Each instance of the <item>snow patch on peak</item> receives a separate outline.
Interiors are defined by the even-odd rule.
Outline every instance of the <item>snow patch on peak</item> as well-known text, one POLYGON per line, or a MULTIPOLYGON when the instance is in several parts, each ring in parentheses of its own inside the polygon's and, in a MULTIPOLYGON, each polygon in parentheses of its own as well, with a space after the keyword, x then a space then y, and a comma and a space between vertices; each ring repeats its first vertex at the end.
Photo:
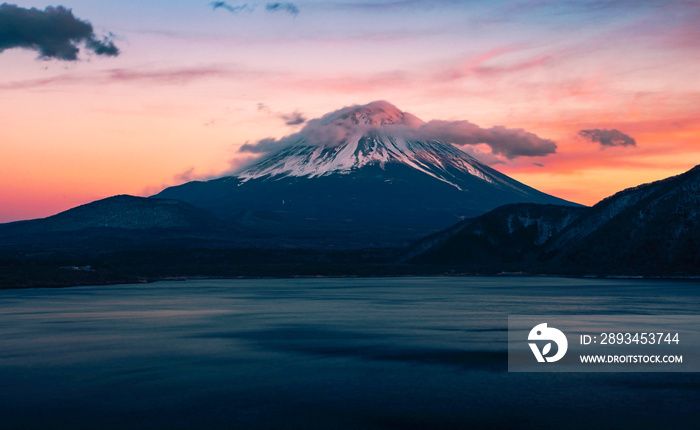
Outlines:
POLYGON ((321 124, 326 125, 332 124, 342 126, 363 125, 377 127, 389 125, 403 125, 411 127, 416 127, 425 123, 422 120, 409 113, 402 111, 392 104, 386 101, 381 100, 369 103, 365 105, 357 105, 346 107, 323 116, 320 120, 321 124))
POLYGON ((257 178, 282 176, 305 177, 313 178, 333 174, 346 174, 369 164, 377 164, 383 167, 388 163, 403 164, 462 190, 458 176, 465 174, 473 176, 490 183, 500 183, 480 162, 452 145, 437 141, 422 141, 406 138, 399 127, 388 126, 380 128, 373 128, 365 132, 356 132, 349 135, 341 146, 322 146, 299 143, 263 159, 239 173, 237 177, 244 181, 257 178))
MULTIPOLYGON (((513 187, 512 180, 492 170, 450 143, 449 139, 438 133, 427 132, 423 129, 429 124, 385 101, 376 101, 368 104, 346 107, 307 122, 304 128, 298 132, 280 139, 265 139, 247 148, 250 152, 260 152, 269 154, 235 174, 243 182, 256 178, 307 177, 312 178, 335 174, 344 174, 374 163, 383 168, 390 163, 405 165, 464 191, 472 186, 474 177, 498 187, 513 187)), ((481 130, 478 126, 469 123, 464 126, 481 130)))

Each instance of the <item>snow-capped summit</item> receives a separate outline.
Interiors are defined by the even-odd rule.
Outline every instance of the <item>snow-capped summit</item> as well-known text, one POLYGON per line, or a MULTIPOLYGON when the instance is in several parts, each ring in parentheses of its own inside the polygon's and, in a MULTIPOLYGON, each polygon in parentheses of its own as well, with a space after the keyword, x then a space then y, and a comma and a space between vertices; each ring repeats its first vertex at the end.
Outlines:
POLYGON ((380 100, 364 105, 346 107, 326 115, 320 119, 323 124, 332 124, 345 125, 349 123, 360 125, 378 126, 389 125, 400 125, 415 126, 424 124, 424 122, 410 113, 404 112, 392 104, 386 101, 380 100))
POLYGON ((192 182, 163 190, 157 197, 182 200, 212 213, 257 237, 270 246, 297 246, 345 248, 397 246, 447 227, 466 217, 477 216, 504 204, 520 202, 566 204, 570 203, 531 188, 483 164, 454 145, 488 141, 494 150, 509 156, 514 149, 526 153, 551 151, 557 145, 522 130, 498 128, 483 129, 469 122, 425 122, 385 101, 377 101, 365 105, 346 107, 309 121, 300 131, 280 139, 264 139, 243 149, 265 155, 233 175, 205 182, 192 182), (510 140, 517 145, 505 144, 502 139, 504 132, 510 140), (462 141, 454 141, 450 137, 461 137, 462 141))
POLYGON ((458 176, 466 174, 494 184, 502 183, 501 179, 493 175, 491 170, 471 156, 452 145, 435 139, 421 139, 417 130, 425 122, 385 101, 376 101, 365 105, 347 107, 311 121, 302 131, 280 140, 281 150, 261 159, 239 172, 236 176, 244 181, 259 178, 273 178, 282 176, 303 177, 316 177, 334 174, 346 174, 370 164, 376 164, 384 168, 387 162, 403 164, 462 190, 464 185, 458 176))
POLYGON ((501 182, 488 168, 469 155, 451 145, 438 141, 424 142, 406 139, 399 133, 393 133, 389 129, 380 129, 350 136, 342 145, 328 147, 306 144, 302 142, 263 159, 238 173, 238 177, 245 181, 258 178, 272 178, 282 176, 307 177, 311 178, 336 174, 346 174, 370 164, 375 164, 383 168, 388 163, 403 164, 462 190, 458 176, 462 174, 472 175, 486 182, 495 183, 501 182))

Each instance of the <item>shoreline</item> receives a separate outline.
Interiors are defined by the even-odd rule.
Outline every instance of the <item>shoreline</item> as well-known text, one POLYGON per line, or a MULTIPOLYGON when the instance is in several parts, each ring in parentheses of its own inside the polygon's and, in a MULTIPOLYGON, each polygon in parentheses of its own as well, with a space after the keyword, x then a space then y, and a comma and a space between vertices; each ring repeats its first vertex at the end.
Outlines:
POLYGON ((79 287, 150 284, 158 282, 183 282, 201 280, 253 280, 272 279, 276 280, 289 279, 312 279, 385 278, 538 278, 589 279, 606 280, 670 281, 687 282, 700 282, 700 276, 694 275, 683 276, 677 275, 642 276, 638 275, 582 275, 550 274, 506 273, 490 274, 468 273, 441 273, 439 274, 395 274, 385 275, 377 274, 355 275, 300 275, 276 276, 166 276, 151 278, 117 279, 100 282, 86 282, 26 285, 0 285, 0 291, 11 290, 67 288, 79 287))

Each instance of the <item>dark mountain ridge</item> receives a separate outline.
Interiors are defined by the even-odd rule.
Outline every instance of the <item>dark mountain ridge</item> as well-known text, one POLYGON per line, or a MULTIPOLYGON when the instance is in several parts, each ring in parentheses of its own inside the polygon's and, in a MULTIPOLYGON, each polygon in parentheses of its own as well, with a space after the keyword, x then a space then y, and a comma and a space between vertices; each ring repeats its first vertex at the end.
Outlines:
POLYGON ((545 257, 569 273, 581 273, 589 268, 595 268, 601 273, 638 274, 642 275, 665 274, 700 274, 700 165, 683 174, 625 190, 602 201, 591 208, 585 217, 569 226, 545 247, 545 257))
POLYGON ((84 249, 95 248, 95 251, 107 251, 113 248, 141 247, 150 244, 194 241, 205 240, 214 242, 235 236, 237 230, 209 213, 181 201, 161 199, 151 199, 126 195, 118 195, 76 207, 47 218, 0 224, 0 246, 13 246, 21 248, 40 248, 48 250, 84 249))
POLYGON ((567 206, 545 205, 523 203, 502 206, 481 216, 465 220, 442 232, 428 237, 418 242, 410 248, 403 258, 414 263, 425 263, 453 265, 461 265, 472 270, 491 270, 501 271, 506 269, 522 271, 527 268, 533 253, 537 251, 546 243, 569 225, 587 212, 588 208, 567 206))
POLYGON ((700 275, 700 165, 678 176, 627 189, 603 200, 591 208, 578 208, 519 204, 504 206, 482 216, 464 221, 441 233, 418 242, 403 257, 416 264, 451 265, 466 270, 511 271, 576 275, 597 274, 624 275, 674 275, 683 276, 700 275))
MULTIPOLYGON (((561 275, 700 276, 700 219, 700 166, 685 174, 622 191, 591 208, 527 203, 506 205, 482 215, 464 220, 441 232, 430 235, 406 248, 368 249, 304 249, 282 245, 273 232, 257 237, 244 228, 181 201, 119 196, 91 203, 48 218, 0 225, 0 287, 72 285, 130 282, 177 277, 218 276, 372 276, 423 275, 453 273, 494 274, 505 272, 561 275)), ((242 210, 238 216, 247 222, 282 223, 268 212, 242 210)), ((348 233, 340 231, 335 239, 342 240, 348 233)))

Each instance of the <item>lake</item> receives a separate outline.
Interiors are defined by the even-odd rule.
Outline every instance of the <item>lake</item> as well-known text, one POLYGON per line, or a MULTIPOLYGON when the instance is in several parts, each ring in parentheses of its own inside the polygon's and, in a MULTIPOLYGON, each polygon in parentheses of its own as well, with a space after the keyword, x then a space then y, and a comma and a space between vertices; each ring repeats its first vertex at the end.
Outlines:
POLYGON ((508 373, 507 368, 508 314, 579 314, 700 315, 700 282, 680 281, 616 280, 515 277, 437 277, 433 278, 393 278, 198 280, 146 284, 0 291, 0 428, 5 429, 232 429, 453 429, 476 428, 507 429, 698 428, 700 416, 700 373, 508 373))

